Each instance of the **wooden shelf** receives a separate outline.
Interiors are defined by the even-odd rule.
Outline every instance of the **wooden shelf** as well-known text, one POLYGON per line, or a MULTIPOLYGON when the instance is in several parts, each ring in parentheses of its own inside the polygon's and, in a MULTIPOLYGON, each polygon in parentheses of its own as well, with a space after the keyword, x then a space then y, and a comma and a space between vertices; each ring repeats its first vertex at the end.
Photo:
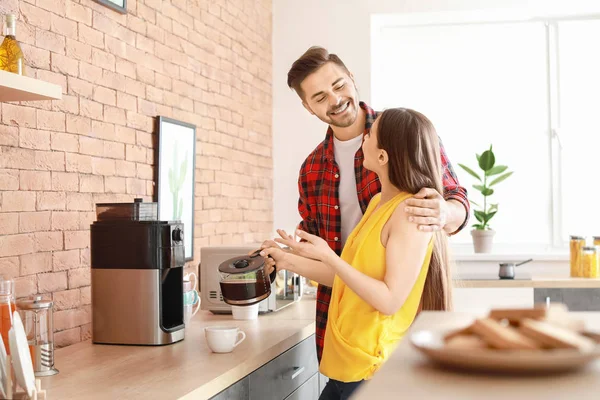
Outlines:
POLYGON ((47 100, 58 100, 62 99, 62 88, 58 85, 19 75, 0 70, 0 102, 24 101, 47 100))

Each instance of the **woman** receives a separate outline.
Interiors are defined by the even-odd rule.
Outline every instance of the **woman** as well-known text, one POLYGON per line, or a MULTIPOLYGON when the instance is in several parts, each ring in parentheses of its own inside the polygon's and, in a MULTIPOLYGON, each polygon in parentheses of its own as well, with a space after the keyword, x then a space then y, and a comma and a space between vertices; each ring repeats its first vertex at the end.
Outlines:
POLYGON ((363 141, 364 166, 377 173, 382 186, 381 193, 372 199, 363 217, 348 239, 340 258, 322 238, 300 231, 295 232, 303 242, 297 242, 284 231, 277 230, 281 237, 265 244, 261 255, 267 258, 267 265, 294 272, 325 285, 333 286, 320 371, 330 379, 320 399, 347 399, 361 382, 372 377, 405 334, 419 310, 447 310, 451 307, 450 276, 447 264, 445 232, 430 233, 418 230, 417 225, 408 223, 407 212, 403 202, 424 187, 433 188, 442 193, 440 149, 437 135, 430 121, 423 115, 413 110, 399 108, 383 111, 363 141), (284 251, 275 242, 287 245, 291 251, 284 251))

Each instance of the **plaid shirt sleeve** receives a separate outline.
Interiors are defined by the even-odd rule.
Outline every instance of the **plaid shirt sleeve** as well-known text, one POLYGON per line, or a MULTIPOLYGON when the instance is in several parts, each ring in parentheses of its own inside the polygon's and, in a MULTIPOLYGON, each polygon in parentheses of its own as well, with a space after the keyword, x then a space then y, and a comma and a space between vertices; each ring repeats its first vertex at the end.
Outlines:
POLYGON ((461 231, 468 223, 470 214, 470 204, 467 195, 467 190, 459 184, 458 179, 449 160, 441 140, 439 140, 443 174, 444 199, 448 200, 452 199, 460 202, 465 207, 466 213, 465 219, 458 229, 450 235, 453 235, 461 231))
POLYGON ((306 161, 301 168, 298 180, 298 189, 299 193, 298 210, 302 219, 298 225, 298 228, 313 235, 318 235, 318 230, 316 220, 316 210, 313 210, 309 204, 308 195, 306 165, 306 161))

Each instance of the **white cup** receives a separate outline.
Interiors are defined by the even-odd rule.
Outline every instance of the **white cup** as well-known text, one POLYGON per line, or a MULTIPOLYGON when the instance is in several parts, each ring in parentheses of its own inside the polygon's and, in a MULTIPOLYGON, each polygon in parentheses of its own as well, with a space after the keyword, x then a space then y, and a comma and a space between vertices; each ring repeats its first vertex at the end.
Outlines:
POLYGON ((209 348, 216 353, 229 353, 236 347, 245 340, 246 334, 237 327, 232 327, 217 326, 213 327, 209 327, 205 328, 205 335, 209 348))
POLYGON ((257 319, 259 307, 259 303, 249 306, 238 306, 232 305, 232 311, 233 319, 238 320, 252 320, 257 319))

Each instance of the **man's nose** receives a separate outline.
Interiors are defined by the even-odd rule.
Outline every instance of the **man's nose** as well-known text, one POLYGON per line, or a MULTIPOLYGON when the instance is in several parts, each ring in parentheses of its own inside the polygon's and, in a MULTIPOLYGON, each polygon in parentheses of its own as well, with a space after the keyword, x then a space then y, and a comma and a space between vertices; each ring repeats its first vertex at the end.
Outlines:
POLYGON ((341 102, 341 100, 342 100, 340 96, 330 96, 330 106, 334 107, 338 106, 341 102))

